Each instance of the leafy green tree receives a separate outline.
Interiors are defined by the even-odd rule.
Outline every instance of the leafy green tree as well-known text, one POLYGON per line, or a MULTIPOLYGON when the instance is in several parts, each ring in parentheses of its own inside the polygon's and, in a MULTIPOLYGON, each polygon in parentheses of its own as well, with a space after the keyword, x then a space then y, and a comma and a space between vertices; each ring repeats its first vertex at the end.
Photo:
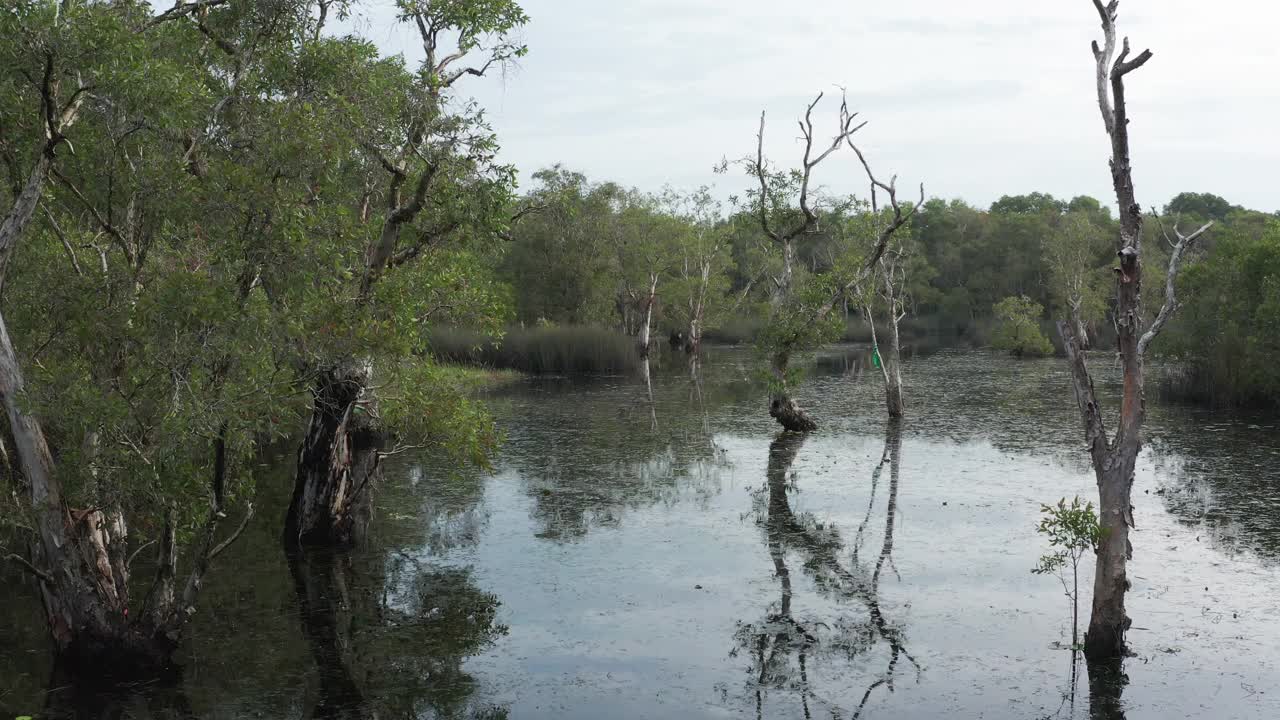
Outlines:
POLYGON ((628 298, 628 305, 634 309, 634 333, 641 356, 647 356, 650 348, 650 337, 659 295, 659 286, 675 267, 679 259, 685 228, 679 219, 662 211, 657 198, 633 192, 626 195, 626 204, 620 208, 616 218, 616 232, 613 236, 616 264, 615 271, 623 289, 620 295, 628 298))
MULTIPOLYGON (((668 189, 661 198, 666 212, 681 223, 668 295, 671 319, 683 328, 684 348, 691 353, 696 353, 700 346, 703 332, 709 322, 714 323, 722 317, 721 313, 736 307, 727 297, 730 285, 729 270, 733 260, 731 253, 732 227, 723 223, 720 204, 712 195, 709 187, 703 186, 696 191, 685 194, 668 189)), ((755 278, 750 278, 745 288, 748 293, 755 278)))
POLYGON ((1043 307, 1026 296, 1011 296, 994 305, 993 311, 999 323, 993 337, 993 346, 1018 357, 1038 357, 1052 354, 1053 346, 1040 327, 1040 320, 1043 314, 1043 307))
MULTIPOLYGON (((525 55, 525 47, 511 37, 529 18, 511 0, 398 0, 402 21, 416 27, 426 55, 414 73, 398 63, 359 65, 363 78, 331 78, 314 103, 329 106, 335 121, 331 133, 318 139, 332 147, 318 159, 320 172, 309 173, 320 195, 332 194, 338 220, 323 243, 300 247, 300 262, 313 263, 330 307, 305 309, 305 317, 331 324, 323 334, 299 333, 306 355, 299 359, 313 396, 311 417, 301 449, 295 490, 286 525, 286 538, 301 544, 349 544, 359 539, 371 488, 377 484, 387 431, 382 409, 387 400, 403 409, 392 414, 400 421, 427 421, 398 431, 440 441, 466 459, 481 460, 494 439, 491 422, 433 380, 430 363, 404 363, 402 359, 425 347, 424 329, 432 322, 451 322, 460 311, 496 330, 501 318, 496 312, 470 313, 467 293, 438 304, 440 293, 422 292, 427 288, 466 289, 484 285, 493 276, 480 272, 470 253, 508 233, 515 169, 496 162, 497 139, 480 108, 460 94, 460 82, 525 55), (381 374, 382 398, 373 394, 375 366, 381 374), (460 271, 456 278, 440 277, 448 269, 460 271), (370 200, 377 193, 382 207, 370 200)), ((479 306, 493 309, 497 303, 485 301, 479 306)))
POLYGON ((536 186, 525 198, 525 202, 539 211, 528 216, 512 230, 510 247, 501 260, 500 275, 513 289, 517 320, 526 324, 549 322, 560 324, 611 324, 616 317, 626 328, 631 299, 616 285, 615 254, 607 239, 616 231, 615 212, 624 195, 623 189, 615 183, 591 184, 584 175, 556 166, 534 174, 536 186))
POLYGON ((404 3, 405 18, 433 37, 449 32, 476 55, 449 53, 413 73, 360 37, 327 37, 309 2, 191 2, 154 15, 142 2, 24 2, 0 12, 0 151, 11 189, 0 230, 0 266, 12 268, 0 312, 0 387, 18 471, 6 474, 20 500, 5 519, 29 530, 30 557, 13 556, 40 580, 52 637, 64 655, 95 667, 165 663, 193 611, 208 569, 250 520, 257 450, 311 416, 296 504, 292 538, 343 538, 356 523, 381 457, 381 432, 393 426, 401 443, 434 443, 463 460, 482 461, 494 438, 491 422, 423 356, 423 329, 434 321, 496 327, 506 298, 484 261, 509 224, 514 170, 493 161, 496 141, 479 108, 456 95, 455 83, 524 53, 505 38, 525 17, 512 2, 404 3), (139 597, 130 562, 149 545, 155 549, 154 575, 139 597), (374 403, 368 372, 379 367, 379 395, 374 403))
POLYGON ((1173 198, 1164 208, 1164 215, 1175 216, 1183 215, 1196 218, 1202 221, 1208 220, 1224 221, 1234 211, 1241 209, 1220 196, 1208 193, 1183 192, 1173 198))
POLYGON ((1066 210, 1068 204, 1048 194, 1038 192, 1034 192, 1026 195, 1010 196, 1004 196, 991 205, 992 214, 1055 215, 1066 210))
POLYGON ((915 213, 920 204, 899 205, 893 181, 887 184, 878 181, 851 137, 860 127, 844 102, 839 106, 837 132, 829 145, 816 145, 812 113, 823 97, 821 93, 807 108, 800 125, 805 144, 799 167, 785 171, 774 168, 763 155, 765 118, 762 113, 755 156, 737 161, 759 185, 748 193, 746 204, 781 257, 781 272, 772 278, 774 291, 769 322, 757 343, 769 360, 770 415, 787 430, 799 432, 816 431, 817 423, 791 398, 789 389, 797 380, 791 360, 837 338, 840 322, 833 310, 875 269, 891 238, 915 213), (817 229, 821 212, 840 214, 847 209, 847 203, 835 203, 810 188, 814 169, 845 144, 859 157, 870 181, 874 198, 877 189, 885 192, 893 215, 881 224, 872 216, 872 231, 864 242, 849 242, 833 260, 830 270, 799 281, 795 260, 797 240, 817 229))
POLYGON ((1082 504, 1080 497, 1075 497, 1069 506, 1063 497, 1056 505, 1042 505, 1042 519, 1036 531, 1048 538, 1052 551, 1042 556, 1032 572, 1041 575, 1052 574, 1059 579, 1071 604, 1072 620, 1072 649, 1079 647, 1078 617, 1079 583, 1079 564, 1086 554, 1096 552, 1102 533, 1092 502, 1082 504))
POLYGON ((1075 325, 1077 338, 1087 347, 1088 326, 1102 319, 1106 311, 1106 293, 1113 282, 1110 266, 1100 263, 1099 258, 1108 254, 1108 243, 1104 228, 1098 226, 1085 211, 1072 211, 1061 217, 1051 235, 1045 237, 1043 255, 1048 270, 1052 305, 1055 311, 1075 325))
POLYGON ((261 212, 280 196, 254 181, 235 160, 241 118, 260 109, 258 96, 240 95, 241 83, 256 83, 280 52, 314 29, 295 4, 238 5, 213 19, 202 2, 155 17, 140 3, 24 3, 1 15, 0 63, 6 97, 6 160, 11 173, 30 167, 0 230, 0 258, 16 264, 0 323, 0 385, 20 473, 12 476, 26 499, 18 509, 20 526, 30 529, 30 558, 23 563, 39 580, 51 635, 62 658, 101 673, 165 663, 195 605, 210 563, 238 536, 251 515, 252 471, 247 459, 290 404, 271 340, 275 324, 257 275, 247 271, 245 250, 270 232, 261 212), (157 548, 154 576, 143 599, 132 599, 131 560, 148 544, 157 548), (227 57, 253 43, 259 60, 227 72, 227 57), (239 528, 219 538, 220 523, 236 503, 242 506, 239 528), (178 555, 190 556, 186 579, 177 577, 178 555), (151 539, 129 547, 140 529, 151 539), (198 12, 200 29, 184 22, 198 12))
POLYGON ((1170 326, 1169 354, 1188 363, 1194 394, 1221 402, 1264 405, 1280 403, 1280 369, 1274 361, 1280 351, 1280 222, 1272 221, 1260 236, 1229 226, 1218 237, 1213 253, 1205 261, 1188 266, 1179 277, 1180 295, 1188 298, 1177 322, 1170 326))

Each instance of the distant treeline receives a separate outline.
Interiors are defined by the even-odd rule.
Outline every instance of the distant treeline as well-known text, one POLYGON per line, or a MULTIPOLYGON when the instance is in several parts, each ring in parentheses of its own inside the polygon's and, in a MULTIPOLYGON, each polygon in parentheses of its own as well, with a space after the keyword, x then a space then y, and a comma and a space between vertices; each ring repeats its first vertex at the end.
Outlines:
MULTIPOLYGON (((652 298, 655 341, 698 332, 709 341, 750 342, 767 318, 773 280, 781 262, 754 216, 732 205, 724 209, 708 193, 648 195, 557 167, 536 174, 536 187, 524 198, 529 211, 513 229, 509 244, 495 265, 497 279, 509 288, 514 321, 521 326, 599 326, 637 336, 646 304, 652 298)), ((961 200, 929 199, 912 220, 903 244, 909 316, 903 323, 904 334, 947 344, 985 345, 996 323, 992 308, 1006 297, 1026 297, 1044 309, 1041 324, 1057 346, 1053 322, 1067 315, 1068 302, 1078 302, 1095 348, 1111 347, 1110 292, 1118 227, 1110 209, 1087 195, 1065 200, 1042 193, 1005 196, 984 210, 961 200)), ((1267 404, 1280 399, 1280 372, 1270 360, 1280 344, 1280 215, 1244 209, 1212 194, 1182 193, 1146 223, 1146 308, 1153 314, 1163 298, 1168 233, 1212 221, 1216 223, 1182 273, 1184 309, 1158 348, 1183 366, 1181 389, 1200 398, 1232 403, 1267 404)), ((813 275, 829 271, 867 210, 854 199, 824 198, 818 230, 805 236, 796 247, 796 268, 813 275)), ((849 339, 867 339, 855 297, 845 308, 849 339)))

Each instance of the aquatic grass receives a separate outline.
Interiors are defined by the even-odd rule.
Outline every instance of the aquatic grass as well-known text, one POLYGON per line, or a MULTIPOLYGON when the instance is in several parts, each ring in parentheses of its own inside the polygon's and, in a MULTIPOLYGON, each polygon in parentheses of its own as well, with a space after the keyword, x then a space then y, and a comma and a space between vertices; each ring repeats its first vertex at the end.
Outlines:
POLYGON ((440 328, 432 331, 429 338, 429 351, 440 361, 488 368, 516 370, 533 374, 582 375, 614 375, 628 373, 639 368, 639 356, 634 339, 616 331, 592 326, 553 326, 530 328, 509 328, 499 340, 466 329, 440 328))

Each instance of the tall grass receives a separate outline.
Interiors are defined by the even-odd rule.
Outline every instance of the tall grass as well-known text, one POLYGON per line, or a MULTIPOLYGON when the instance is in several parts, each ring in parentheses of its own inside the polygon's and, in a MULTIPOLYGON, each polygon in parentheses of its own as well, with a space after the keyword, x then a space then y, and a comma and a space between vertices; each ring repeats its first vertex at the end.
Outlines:
POLYGON ((1191 362, 1182 362, 1163 367, 1159 372, 1158 395, 1162 399, 1211 407, 1271 411, 1280 410, 1280 393, 1269 392, 1265 386, 1244 377, 1233 367, 1207 367, 1191 362))
POLYGON ((614 331, 590 326, 567 326, 559 327, 509 328, 500 341, 466 329, 439 328, 432 331, 429 340, 430 352, 441 361, 500 369, 510 369, 535 374, 553 374, 562 375, 585 374, 610 375, 628 373, 638 368, 639 358, 635 339, 614 331))

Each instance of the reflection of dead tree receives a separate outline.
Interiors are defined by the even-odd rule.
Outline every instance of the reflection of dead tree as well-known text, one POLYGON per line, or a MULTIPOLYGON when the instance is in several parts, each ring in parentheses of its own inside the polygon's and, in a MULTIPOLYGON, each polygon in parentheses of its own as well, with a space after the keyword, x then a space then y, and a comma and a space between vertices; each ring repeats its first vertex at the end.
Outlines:
POLYGON ((905 649, 900 629, 890 624, 885 618, 879 603, 879 584, 883 568, 887 564, 892 565, 893 535, 896 519, 901 443, 901 428, 899 423, 890 420, 886 430, 886 446, 878 472, 883 465, 883 458, 888 458, 890 469, 890 486, 885 519, 885 528, 881 550, 877 558, 871 580, 870 591, 865 596, 873 622, 882 638, 889 642, 891 649, 891 657, 884 675, 868 687, 853 717, 859 717, 873 691, 884 684, 892 691, 896 668, 901 656, 905 656, 919 673, 921 669, 919 664, 905 649))
POLYGON ((651 422, 651 430, 657 433, 658 427, 658 423, 652 383, 650 363, 649 357, 646 354, 642 359, 641 365, 643 378, 646 388, 646 392, 647 400, 651 422))
POLYGON ((1129 681, 1122 669, 1122 659, 1117 658, 1100 661, 1088 662, 1088 672, 1090 695, 1090 720, 1125 720, 1125 715, 1121 700, 1122 691, 1129 681))
POLYGON ((899 663, 904 656, 919 674, 921 666, 906 649, 902 631, 885 617, 879 598, 879 582, 885 565, 891 566, 898 485, 898 461, 900 453, 900 431, 897 424, 890 424, 883 458, 873 473, 873 492, 886 461, 890 468, 890 488, 883 541, 873 569, 869 571, 855 561, 846 568, 839 556, 843 543, 835 527, 820 524, 808 515, 797 516, 791 509, 787 495, 788 473, 805 436, 783 432, 771 443, 767 475, 767 515, 764 522, 769 552, 781 590, 779 609, 759 625, 744 625, 739 631, 738 640, 751 645, 757 665, 754 677, 757 688, 757 704, 762 703, 762 689, 769 686, 782 686, 791 680, 787 659, 794 652, 798 663, 800 692, 806 718, 809 714, 810 699, 822 701, 835 716, 840 709, 820 699, 807 684, 807 660, 820 649, 843 652, 848 657, 863 654, 881 640, 889 644, 890 658, 885 671, 868 687, 852 717, 858 717, 877 687, 887 686, 891 691, 899 663), (869 623, 849 626, 837 623, 835 629, 846 636, 830 638, 823 649, 819 632, 832 629, 822 622, 809 625, 793 617, 791 606, 793 591, 789 571, 785 563, 787 549, 802 553, 806 571, 811 573, 819 590, 843 598, 856 598, 865 604, 869 613, 869 623))
POLYGON ((289 552, 288 562, 300 608, 303 629, 318 669, 319 695, 309 717, 319 720, 362 720, 378 717, 366 701, 364 694, 355 681, 356 661, 353 655, 353 604, 348 579, 351 569, 351 560, 349 556, 318 549, 309 553, 289 552))

